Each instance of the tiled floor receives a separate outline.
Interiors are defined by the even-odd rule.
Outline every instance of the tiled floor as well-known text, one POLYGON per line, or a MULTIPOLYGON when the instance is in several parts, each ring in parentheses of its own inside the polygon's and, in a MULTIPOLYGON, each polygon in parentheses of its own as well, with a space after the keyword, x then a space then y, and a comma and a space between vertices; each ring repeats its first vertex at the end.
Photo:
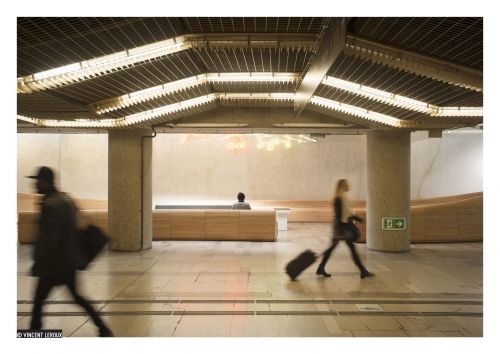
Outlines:
MULTIPOLYGON (((277 242, 173 241, 153 242, 153 249, 137 253, 129 253, 105 251, 87 270, 78 274, 79 290, 93 305, 117 337, 429 337, 483 337, 483 243, 415 244, 408 253, 385 253, 368 251, 363 243, 356 245, 362 260, 375 277, 361 280, 346 245, 342 243, 336 248, 326 268, 332 274, 331 278, 318 277, 315 272, 318 262, 307 270, 293 283, 284 272, 286 263, 308 247, 319 254, 329 245, 331 232, 329 224, 294 224, 285 232, 280 232, 277 242)), ((66 288, 58 287, 51 292, 44 307, 44 329, 63 329, 64 337, 89 337, 97 335, 97 331, 83 309, 76 305, 66 288)), ((28 329, 36 278, 29 276, 32 246, 21 244, 18 248, 17 329, 28 329)))

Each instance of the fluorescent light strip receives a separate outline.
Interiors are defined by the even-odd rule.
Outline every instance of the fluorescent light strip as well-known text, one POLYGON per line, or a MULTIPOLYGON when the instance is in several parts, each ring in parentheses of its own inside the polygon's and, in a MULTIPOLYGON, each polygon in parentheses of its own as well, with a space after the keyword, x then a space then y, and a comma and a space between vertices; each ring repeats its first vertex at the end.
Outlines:
POLYGON ((39 119, 21 116, 22 115, 17 115, 17 119, 23 120, 32 123, 43 126, 50 127, 71 127, 86 128, 90 127, 105 128, 117 127, 115 119, 97 120, 79 119, 72 121, 64 121, 43 119, 39 119))
POLYGON ((449 64, 437 59, 431 59, 421 55, 408 52, 403 49, 389 48, 382 44, 376 44, 368 40, 355 36, 348 35, 346 44, 343 49, 344 55, 362 58, 363 61, 376 63, 403 71, 422 76, 431 78, 439 81, 481 92, 483 91, 483 74, 482 70, 478 70, 465 68, 460 65, 449 64))
POLYGON ((484 132, 481 130, 460 130, 459 129, 455 130, 443 131, 443 133, 452 134, 471 134, 469 133, 477 134, 481 134, 484 132))
POLYGON ((105 72, 128 66, 146 60, 173 53, 190 48, 192 45, 183 43, 183 37, 176 37, 175 39, 171 39, 105 56, 65 66, 34 74, 26 77, 18 78, 18 92, 30 93, 22 86, 26 86, 33 91, 38 91, 56 87, 81 80, 87 77, 100 75, 105 72))
POLYGON ((483 116, 483 109, 478 107, 435 107, 430 114, 431 116, 436 117, 452 117, 456 116, 463 117, 470 117, 483 116))
POLYGON ((154 109, 136 114, 128 116, 123 118, 123 125, 129 125, 134 124, 155 118, 164 115, 172 113, 192 107, 200 105, 214 101, 216 98, 216 94, 211 94, 199 97, 192 99, 169 105, 156 109, 154 109))
POLYGON ((152 119, 164 115, 172 113, 192 107, 212 102, 216 99, 216 95, 211 94, 209 95, 203 96, 159 108, 120 118, 114 119, 90 120, 92 119, 79 119, 71 121, 38 119, 31 118, 18 115, 16 118, 36 124, 49 127, 69 127, 82 128, 86 127, 107 128, 124 127, 152 119))
POLYGON ((346 124, 324 123, 309 123, 311 124, 305 123, 277 123, 272 125, 274 126, 288 128, 342 128, 354 126, 353 124, 346 124))
MULTIPOLYGON (((143 90, 134 92, 121 96, 95 103, 89 106, 97 113, 101 114, 118 109, 133 105, 156 98, 161 97, 192 87, 210 82, 253 82, 257 81, 270 82, 290 82, 298 79, 300 74, 290 73, 281 73, 265 72, 263 73, 219 73, 203 74, 190 77, 143 90)), ((228 96, 221 96, 221 98, 250 98, 293 99, 293 94, 285 93, 245 93, 238 96, 229 93, 228 96)))
POLYGON ((248 124, 246 123, 178 123, 176 124, 167 124, 167 126, 182 128, 185 127, 190 127, 209 128, 229 128, 236 127, 234 128, 248 126, 248 124))
POLYGON ((482 107, 442 107, 436 106, 416 100, 411 99, 403 96, 393 94, 366 86, 349 82, 344 80, 338 79, 327 75, 323 80, 322 83, 326 85, 354 93, 359 95, 365 97, 395 106, 427 114, 433 117, 460 117, 483 116, 483 111, 482 107))
POLYGON ((40 124, 39 122, 40 120, 38 119, 27 117, 21 115, 17 115, 17 119, 25 121, 31 123, 36 124, 40 124))
MULTIPOLYGON (((89 127, 104 128, 121 127, 149 120, 164 115, 172 113, 195 106, 212 102, 217 99, 276 99, 293 100, 295 95, 291 93, 265 93, 261 94, 249 93, 216 93, 188 100, 124 117, 115 119, 104 119, 100 120, 86 119, 81 119, 72 121, 37 119, 18 115, 17 118, 31 123, 49 127, 89 127)), ((410 121, 400 120, 396 118, 366 110, 317 96, 313 96, 310 101, 311 103, 331 109, 354 115, 362 118, 395 127, 407 127, 419 125, 420 124, 410 121)), ((447 123, 436 122, 431 124, 440 126, 447 123)))
POLYGON ((313 96, 310 101, 310 103, 325 107, 331 109, 354 115, 359 117, 373 121, 391 126, 397 127, 401 127, 401 120, 396 118, 381 114, 370 111, 353 106, 348 105, 335 101, 316 96, 313 96))
MULTIPOLYGON (((295 94, 289 93, 265 93, 261 94, 247 93, 216 93, 188 100, 124 117, 115 119, 105 119, 99 120, 87 119, 83 119, 71 121, 57 120, 34 119, 26 117, 18 118, 40 125, 54 127, 100 127, 104 128, 121 127, 149 120, 164 115, 172 113, 195 106, 212 102, 216 99, 264 99, 287 100, 293 100, 295 94)), ((165 88, 156 87, 152 90, 148 89, 143 93, 139 92, 132 97, 127 95, 124 100, 110 103, 109 106, 113 105, 118 108, 123 106, 132 104, 136 102, 145 100, 148 96, 158 94, 158 90, 165 90, 165 88)), ((186 81, 182 83, 188 85, 193 82, 186 81)), ((106 110, 101 108, 102 112, 110 110, 107 106, 106 110)), ((181 85, 177 81, 175 85, 181 85)), ((167 89, 173 89, 173 85, 167 89)))
POLYGON ((219 83, 224 82, 256 82, 260 81, 269 82, 292 82, 296 81, 300 78, 300 74, 292 73, 285 73, 263 72, 246 72, 242 73, 211 73, 207 74, 207 77, 210 82, 215 82, 219 83))
POLYGON ((204 73, 203 75, 195 76, 172 82, 132 93, 118 97, 95 103, 89 106, 97 113, 101 114, 118 109, 133 105, 156 98, 165 96, 187 88, 202 84, 207 82, 206 76, 204 73))
POLYGON ((218 93, 218 98, 227 100, 244 99, 264 99, 285 100, 292 100, 296 97, 294 93, 218 93))

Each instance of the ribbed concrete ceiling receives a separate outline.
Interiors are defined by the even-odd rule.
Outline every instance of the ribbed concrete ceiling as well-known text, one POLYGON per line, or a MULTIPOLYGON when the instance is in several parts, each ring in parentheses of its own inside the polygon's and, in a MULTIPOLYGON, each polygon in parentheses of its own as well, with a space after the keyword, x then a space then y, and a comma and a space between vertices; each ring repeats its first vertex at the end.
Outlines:
MULTIPOLYGON (((255 107, 286 107, 293 110, 293 99, 276 98, 270 94, 292 94, 296 92, 312 60, 322 53, 315 52, 328 18, 281 18, 274 17, 224 18, 17 18, 17 76, 28 81, 37 73, 126 51, 168 40, 183 47, 176 51, 63 82, 49 78, 51 88, 18 93, 17 109, 20 116, 32 119, 65 121, 115 119, 165 107, 213 94, 208 100, 175 110, 131 126, 151 126, 202 113, 223 106, 251 109, 255 107), (104 101, 116 101, 140 91, 183 80, 198 79, 205 74, 223 76, 231 73, 253 74, 252 81, 232 80, 198 82, 165 94, 153 96, 98 114, 95 108, 104 101), (255 76, 265 73, 272 75, 294 75, 295 79, 259 80, 255 76), (225 93, 243 93, 248 96, 220 99, 225 93), (251 93, 260 94, 269 93, 268 97, 248 97, 251 93)), ((327 72, 327 76, 371 89, 380 90, 389 95, 397 95, 439 108, 478 108, 482 112, 483 18, 420 18, 351 18, 347 27, 348 44, 327 72), (404 57, 395 57, 393 53, 404 53, 404 57)), ((419 122, 416 130, 431 128, 440 123, 446 129, 482 123, 482 113, 465 116, 436 116, 391 104, 387 101, 350 91, 343 87, 320 84, 314 93, 315 97, 401 120, 419 122)), ((360 129, 394 129, 393 126, 372 121, 357 114, 326 107, 310 102, 304 112, 320 112, 326 119, 341 120, 360 129)), ((18 130, 27 123, 22 120, 18 120, 18 130)))

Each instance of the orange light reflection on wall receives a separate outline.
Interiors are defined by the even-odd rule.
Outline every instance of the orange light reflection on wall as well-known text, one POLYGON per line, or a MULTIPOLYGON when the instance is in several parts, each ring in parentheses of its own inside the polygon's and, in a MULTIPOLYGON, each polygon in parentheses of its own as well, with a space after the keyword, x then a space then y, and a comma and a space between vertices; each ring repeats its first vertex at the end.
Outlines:
POLYGON ((217 134, 181 134, 181 143, 185 143, 187 141, 192 140, 197 141, 220 140, 225 140, 229 142, 225 146, 230 150, 240 150, 246 148, 246 142, 243 138, 242 134, 228 134, 221 137, 217 134))

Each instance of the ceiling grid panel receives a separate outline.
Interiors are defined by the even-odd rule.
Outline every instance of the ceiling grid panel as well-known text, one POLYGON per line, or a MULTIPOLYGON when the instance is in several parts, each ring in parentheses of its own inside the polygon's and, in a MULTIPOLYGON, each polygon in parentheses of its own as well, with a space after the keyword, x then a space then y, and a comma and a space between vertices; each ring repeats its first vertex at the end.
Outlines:
MULTIPOLYGON (((23 124, 40 119, 59 121, 90 120, 126 118, 127 126, 145 127, 217 108, 221 105, 240 107, 291 107, 292 97, 300 81, 289 74, 304 75, 309 67, 322 29, 328 18, 318 17, 156 17, 95 17, 81 18, 31 17, 17 19, 17 101, 18 113, 23 124), (266 72, 286 79, 279 81, 255 79, 266 72), (154 55, 137 54, 145 49, 154 55), (233 72, 236 79, 225 80, 233 72)), ((392 17, 350 18, 345 48, 314 93, 314 103, 309 102, 306 108, 323 115, 373 129, 442 129, 482 123, 483 18, 392 17)))

